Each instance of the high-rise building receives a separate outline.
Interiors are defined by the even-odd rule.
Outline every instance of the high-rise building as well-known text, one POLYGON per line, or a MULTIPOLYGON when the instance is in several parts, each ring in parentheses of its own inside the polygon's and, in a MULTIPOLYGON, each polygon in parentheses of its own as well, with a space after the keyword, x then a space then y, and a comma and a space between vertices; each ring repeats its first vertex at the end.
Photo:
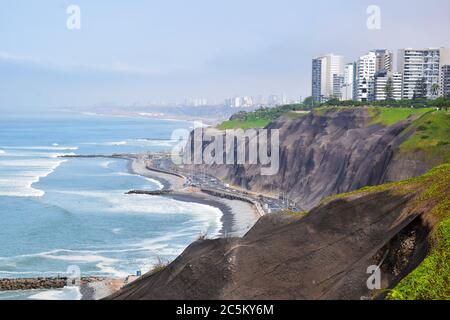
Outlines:
POLYGON ((350 63, 345 65, 344 72, 343 83, 341 87, 341 100, 353 100, 354 98, 354 93, 356 73, 356 64, 354 63, 350 63))
POLYGON ((426 98, 433 98, 437 97, 437 93, 435 89, 436 85, 441 86, 442 77, 441 74, 442 66, 450 64, 450 49, 442 48, 428 48, 416 49, 409 48, 399 50, 398 65, 398 71, 403 74, 403 80, 402 99, 411 99, 416 96, 418 92, 420 92, 419 88, 423 83, 426 88, 426 98))
POLYGON ((198 107, 205 106, 209 103, 208 102, 206 98, 194 98, 190 100, 188 100, 186 104, 190 106, 198 107))
POLYGON ((284 105, 288 104, 288 102, 289 102, 286 94, 284 92, 282 95, 281 104, 284 105))
POLYGON ((342 97, 341 89, 344 83, 344 76, 342 75, 333 74, 333 85, 332 98, 339 99, 339 101, 342 97))
POLYGON ((357 62, 357 93, 356 100, 361 101, 368 101, 373 100, 373 91, 374 81, 375 75, 377 71, 377 55, 374 50, 369 52, 369 53, 360 57, 357 62))
POLYGON ((340 85, 337 83, 341 83, 344 72, 344 60, 343 56, 328 54, 313 59, 312 64, 312 96, 315 101, 322 102, 327 100, 333 97, 340 96, 340 85))
POLYGON ((312 96, 314 101, 318 102, 322 102, 324 99, 322 92, 322 63, 323 59, 319 58, 317 58, 312 60, 312 96))
POLYGON ((238 108, 241 107, 242 103, 242 98, 238 96, 237 96, 233 98, 232 103, 232 107, 238 108))
POLYGON ((245 107, 249 107, 253 106, 253 98, 250 96, 244 96, 242 99, 242 106, 245 107))
POLYGON ((388 73, 393 71, 393 55, 392 51, 385 49, 377 49, 379 50, 374 50, 374 51, 376 55, 376 72, 384 73, 388 73))
POLYGON ((440 95, 449 99, 450 99, 450 65, 443 65, 441 69, 441 78, 440 91, 441 91, 440 95))
POLYGON ((355 91, 355 100, 364 101, 370 101, 375 100, 375 80, 378 75, 382 76, 393 71, 393 54, 390 50, 384 49, 378 49, 376 50, 372 50, 358 59, 356 68, 357 72, 356 76, 357 80, 356 82, 357 87, 355 91))
POLYGON ((268 100, 268 106, 273 107, 273 106, 277 106, 279 103, 279 99, 278 95, 272 94, 271 96, 270 94, 267 100, 268 100))
POLYGON ((375 100, 377 101, 381 101, 385 100, 389 98, 387 93, 386 88, 389 82, 391 83, 391 99, 398 100, 402 100, 402 82, 403 78, 402 74, 398 73, 386 72, 379 72, 375 78, 374 88, 375 100))

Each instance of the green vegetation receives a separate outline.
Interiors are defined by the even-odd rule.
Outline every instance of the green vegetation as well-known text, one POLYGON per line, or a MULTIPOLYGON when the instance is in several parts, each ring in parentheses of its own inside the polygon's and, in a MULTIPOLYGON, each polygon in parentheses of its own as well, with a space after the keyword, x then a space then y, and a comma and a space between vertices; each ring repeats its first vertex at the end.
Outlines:
POLYGON ((446 164, 432 170, 428 176, 431 181, 417 201, 434 201, 436 203, 431 212, 439 221, 436 226, 431 236, 431 248, 430 253, 420 265, 400 282, 388 295, 387 299, 396 300, 450 300, 450 196, 449 192, 450 172, 450 165, 446 164))
POLYGON ((169 264, 169 262, 164 260, 159 257, 158 256, 158 260, 156 264, 154 265, 153 266, 151 270, 150 269, 150 274, 154 274, 159 272, 165 269, 169 264))
POLYGON ((300 113, 297 113, 292 111, 307 110, 313 110, 316 115, 322 115, 331 110, 342 110, 342 108, 351 108, 360 107, 369 108, 373 114, 374 119, 372 123, 380 123, 384 125, 391 125, 399 121, 407 119, 411 115, 419 115, 424 114, 436 108, 447 110, 450 105, 450 99, 442 97, 434 100, 430 100, 423 98, 419 98, 411 100, 394 100, 390 99, 383 101, 368 102, 354 101, 340 101, 336 99, 332 99, 325 103, 320 104, 316 102, 310 97, 307 97, 302 104, 295 104, 278 106, 273 108, 261 108, 252 112, 241 111, 232 116, 229 120, 218 125, 218 129, 224 130, 242 128, 240 129, 262 128, 283 116, 289 120, 294 120, 304 116, 300 113))
POLYGON ((307 110, 306 112, 292 111, 290 111, 283 115, 283 117, 289 120, 295 120, 307 116, 305 115, 309 115, 308 114, 307 110))
POLYGON ((222 130, 233 129, 244 129, 259 128, 263 128, 268 125, 271 121, 267 119, 260 119, 249 117, 248 119, 242 120, 229 120, 222 123, 218 126, 218 129, 222 130))
POLYGON ((286 214, 300 219, 305 217, 307 216, 309 212, 304 211, 302 212, 297 212, 289 210, 285 210, 281 211, 281 214, 286 214))
POLYGON ((393 125, 400 121, 406 120, 409 116, 414 115, 419 116, 436 109, 432 108, 417 108, 419 109, 411 108, 395 108, 379 107, 377 108, 371 107, 368 108, 370 114, 372 118, 371 124, 379 123, 385 126, 393 125))
MULTIPOLYGON (((376 107, 367 107, 371 120, 369 125, 377 123, 387 126, 393 125, 412 116, 416 118, 410 125, 410 126, 401 133, 406 139, 400 147, 400 151, 399 156, 409 154, 409 158, 424 161, 432 165, 436 165, 444 163, 450 163, 450 112, 442 110, 437 112, 434 108, 398 108, 376 107)), ((330 112, 348 109, 353 107, 319 107, 312 112, 319 116, 323 116, 330 112)))
POLYGON ((217 128, 223 130, 230 129, 236 129, 238 128, 243 129, 258 128, 262 128, 266 126, 271 122, 276 120, 282 116, 292 111, 299 110, 303 110, 303 105, 297 104, 292 105, 285 105, 272 108, 261 108, 255 111, 251 112, 246 112, 242 111, 235 114, 229 120, 222 123, 217 128))
MULTIPOLYGON (((433 246, 432 252, 428 255, 418 268, 417 268, 400 282, 388 295, 387 299, 392 300, 450 300, 450 218, 438 225, 435 235, 436 240, 433 246)), ((450 207, 447 203, 447 210, 450 210, 450 207)))
POLYGON ((442 163, 450 163, 450 113, 445 111, 437 111, 426 114, 412 123, 409 128, 406 129, 404 134, 408 134, 412 131, 414 132, 400 147, 401 153, 411 153, 421 151, 429 158, 438 159, 442 163))
POLYGON ((403 181, 370 187, 366 187, 356 191, 329 197, 322 202, 325 203, 335 199, 380 192, 384 191, 388 191, 394 194, 407 194, 413 192, 418 192, 415 200, 414 207, 419 208, 426 208, 436 221, 436 224, 430 238, 430 253, 418 267, 401 281, 395 288, 388 293, 387 299, 398 300, 413 300, 417 299, 426 300, 435 300, 450 299, 450 195, 449 191, 450 177, 450 164, 444 164, 433 169, 426 174, 418 177, 403 181))
POLYGON ((437 99, 431 100, 424 98, 419 98, 408 100, 394 100, 374 101, 368 102, 348 100, 349 101, 341 101, 337 99, 332 99, 321 105, 321 106, 348 107, 365 107, 369 106, 378 107, 401 108, 439 108, 448 109, 450 106, 450 99, 441 97, 437 99))

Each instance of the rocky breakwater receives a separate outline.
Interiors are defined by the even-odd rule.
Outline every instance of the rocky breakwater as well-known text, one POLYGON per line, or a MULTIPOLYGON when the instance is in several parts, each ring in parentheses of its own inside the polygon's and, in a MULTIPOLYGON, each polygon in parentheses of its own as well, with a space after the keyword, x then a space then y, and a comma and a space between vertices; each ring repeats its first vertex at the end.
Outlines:
POLYGON ((24 290, 39 289, 52 289, 63 288, 67 282, 67 278, 63 277, 59 278, 34 278, 12 279, 0 279, 0 291, 24 290))
MULTIPOLYGON (((4 279, 0 279, 0 291, 28 290, 37 289, 59 289, 63 288, 67 285, 68 281, 68 277, 40 277, 36 278, 24 278, 4 279)), ((104 278, 94 277, 85 277, 80 280, 81 285, 85 284, 104 280, 104 278)))
POLYGON ((170 189, 164 189, 160 190, 149 191, 145 190, 131 190, 125 193, 127 194, 148 195, 156 195, 154 196, 161 195, 165 195, 170 194, 174 191, 170 189))

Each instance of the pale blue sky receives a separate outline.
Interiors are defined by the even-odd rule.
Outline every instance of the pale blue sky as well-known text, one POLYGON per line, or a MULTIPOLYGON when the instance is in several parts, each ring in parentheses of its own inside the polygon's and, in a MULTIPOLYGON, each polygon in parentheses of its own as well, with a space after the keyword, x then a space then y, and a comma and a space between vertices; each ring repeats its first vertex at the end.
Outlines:
POLYGON ((344 55, 348 62, 372 48, 387 48, 395 50, 402 47, 445 46, 450 47, 450 0, 320 0, 310 1, 288 0, 191 0, 143 1, 74 0, 70 1, 43 0, 37 1, 15 0, 0 0, 0 110, 12 107, 34 107, 85 106, 103 104, 126 105, 159 100, 180 101, 185 98, 202 97, 221 99, 235 95, 280 94, 284 92, 293 97, 310 95, 310 72, 311 58, 318 54, 332 52, 344 55), (81 31, 69 31, 66 27, 66 9, 71 3, 81 7, 81 31), (373 4, 380 6, 382 15, 382 29, 375 31, 366 29, 367 7, 373 4))

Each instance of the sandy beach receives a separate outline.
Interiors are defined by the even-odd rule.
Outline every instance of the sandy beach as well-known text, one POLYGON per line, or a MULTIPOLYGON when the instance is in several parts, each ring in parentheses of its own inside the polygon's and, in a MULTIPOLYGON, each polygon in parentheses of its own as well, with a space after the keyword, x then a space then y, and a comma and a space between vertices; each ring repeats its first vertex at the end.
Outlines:
MULTIPOLYGON (((215 207, 220 209, 223 214, 221 218, 222 228, 218 234, 213 237, 242 237, 256 222, 260 217, 258 212, 254 206, 247 202, 239 200, 231 200, 212 196, 203 192, 190 190, 184 186, 185 180, 183 177, 167 173, 151 170, 147 168, 147 164, 144 156, 139 155, 135 158, 129 159, 129 166, 130 172, 158 181, 163 185, 163 189, 169 190, 173 190, 173 193, 164 196, 180 201, 198 203, 215 207)), ((106 279, 101 281, 89 283, 80 288, 83 300, 96 300, 101 299, 117 291, 122 287, 136 279, 136 276, 130 276, 126 279, 106 279)))
POLYGON ((184 187, 185 179, 180 176, 148 169, 146 163, 145 156, 140 155, 136 158, 130 159, 130 172, 157 180, 167 189, 173 190, 173 193, 166 196, 179 201, 192 202, 213 206, 219 208, 223 214, 221 219, 222 223, 222 229, 219 234, 219 237, 241 237, 253 226, 260 217, 259 213, 253 205, 247 202, 239 200, 231 200, 209 195, 198 190, 194 191, 184 187))

